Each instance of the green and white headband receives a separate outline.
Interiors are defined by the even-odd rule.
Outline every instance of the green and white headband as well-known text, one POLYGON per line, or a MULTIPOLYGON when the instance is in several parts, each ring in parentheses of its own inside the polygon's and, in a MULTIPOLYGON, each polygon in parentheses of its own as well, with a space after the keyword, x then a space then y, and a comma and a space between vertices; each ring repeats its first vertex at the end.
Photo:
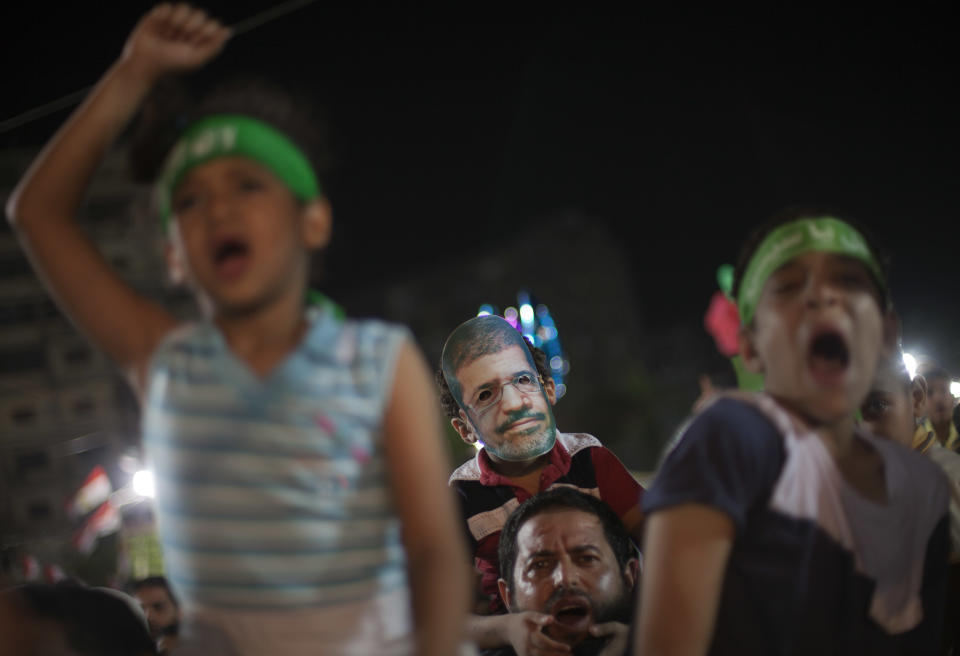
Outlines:
POLYGON ((866 266, 881 287, 886 288, 881 268, 861 233, 844 221, 831 217, 801 219, 781 226, 770 232, 757 248, 747 267, 739 288, 738 307, 741 323, 747 325, 752 319, 764 285, 769 276, 794 257, 809 252, 827 252, 856 258, 866 266))
POLYGON ((256 161, 267 168, 290 189, 294 196, 303 201, 310 201, 320 196, 320 188, 315 172, 303 152, 279 131, 265 122, 243 115, 220 114, 205 117, 190 125, 171 150, 157 185, 160 214, 165 227, 169 223, 173 191, 191 169, 212 159, 225 156, 244 156, 256 161))

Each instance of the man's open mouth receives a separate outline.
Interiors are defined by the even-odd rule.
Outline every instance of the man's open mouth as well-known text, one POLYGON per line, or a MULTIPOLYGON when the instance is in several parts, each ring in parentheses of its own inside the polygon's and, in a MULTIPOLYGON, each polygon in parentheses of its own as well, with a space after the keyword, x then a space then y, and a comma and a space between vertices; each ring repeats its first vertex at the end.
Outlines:
POLYGON ((576 597, 563 599, 553 607, 552 613, 556 621, 561 624, 568 626, 575 626, 589 620, 592 615, 592 609, 588 600, 576 597))

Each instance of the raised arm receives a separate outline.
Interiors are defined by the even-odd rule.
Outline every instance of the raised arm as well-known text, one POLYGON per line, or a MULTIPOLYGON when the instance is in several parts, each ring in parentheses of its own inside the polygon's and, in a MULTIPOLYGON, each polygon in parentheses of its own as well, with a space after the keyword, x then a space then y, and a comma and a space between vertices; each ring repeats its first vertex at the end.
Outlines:
POLYGON ((441 431, 441 420, 435 392, 425 363, 413 344, 405 342, 398 357, 391 399, 386 418, 386 452, 395 504, 401 521, 408 564, 408 576, 412 594, 418 653, 422 656, 453 654, 462 637, 469 601, 469 570, 465 564, 468 560, 453 496, 446 482, 449 471, 449 463, 441 431))
POLYGON ((654 513, 648 518, 644 546, 644 573, 642 578, 637 637, 633 654, 647 656, 701 656, 707 653, 713 632, 726 565, 734 537, 734 525, 729 516, 714 508, 704 505, 688 503, 654 513))
POLYGON ((199 67, 219 52, 229 35, 227 30, 201 12, 184 5, 163 4, 146 14, 132 31, 120 58, 105 74, 87 98, 39 154, 11 196, 6 212, 33 264, 59 305, 96 346, 114 360, 126 372, 137 392, 141 392, 146 363, 161 337, 174 326, 175 320, 158 305, 136 294, 111 268, 76 222, 77 213, 91 180, 106 152, 160 76, 199 67))

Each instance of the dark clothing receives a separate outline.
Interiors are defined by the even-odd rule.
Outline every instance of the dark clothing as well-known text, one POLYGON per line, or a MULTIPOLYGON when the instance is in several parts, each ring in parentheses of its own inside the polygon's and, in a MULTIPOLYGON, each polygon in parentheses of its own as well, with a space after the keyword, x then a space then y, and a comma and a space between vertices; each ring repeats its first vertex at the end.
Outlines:
POLYGON ((948 543, 947 486, 941 471, 927 459, 899 445, 857 433, 883 456, 888 502, 879 504, 862 496, 844 480, 821 440, 766 395, 743 399, 721 398, 695 418, 666 459, 644 500, 644 512, 651 514, 688 502, 711 506, 732 518, 736 532, 725 575, 710 654, 937 654, 943 608, 948 543))

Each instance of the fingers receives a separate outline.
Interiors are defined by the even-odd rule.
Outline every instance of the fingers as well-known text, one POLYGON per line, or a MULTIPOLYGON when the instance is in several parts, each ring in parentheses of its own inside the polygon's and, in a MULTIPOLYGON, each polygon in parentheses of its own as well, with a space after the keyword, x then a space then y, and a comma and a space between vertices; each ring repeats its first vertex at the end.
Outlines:
POLYGON ((710 378, 707 374, 701 374, 698 380, 701 392, 701 395, 706 396, 713 393, 714 389, 712 382, 710 378))
POLYGON ((590 627, 589 632, 595 637, 599 637, 611 635, 615 632, 619 623, 615 622, 608 622, 606 623, 596 624, 590 627))
POLYGON ((714 387, 710 378, 707 374, 702 374, 698 377, 698 381, 700 389, 700 395, 693 404, 692 409, 694 413, 699 412, 702 407, 715 395, 717 391, 714 387))
POLYGON ((530 620, 530 622, 533 626, 528 641, 529 648, 527 653, 531 656, 569 656, 572 652, 571 647, 564 643, 559 642, 549 637, 543 632, 543 628, 553 623, 553 616, 547 615, 542 617, 530 620))
POLYGON ((517 614, 520 621, 521 632, 515 635, 509 641, 519 656, 570 656, 572 650, 568 645, 555 641, 545 634, 542 630, 554 622, 554 616, 533 611, 527 611, 517 614))
POLYGON ((540 629, 553 622, 553 616, 548 614, 533 612, 527 612, 524 620, 529 624, 533 624, 539 629, 540 629))
POLYGON ((595 625, 590 628, 589 633, 595 637, 609 637, 611 638, 598 656, 620 656, 626 651, 629 628, 626 624, 614 621, 595 625))
POLYGON ((224 40, 230 31, 218 21, 208 16, 205 11, 191 6, 185 3, 172 4, 167 3, 156 6, 148 15, 155 28, 157 35, 166 40, 186 42, 200 45, 219 38, 224 40))
POLYGON ((621 634, 625 635, 628 630, 628 626, 620 622, 613 621, 594 625, 588 630, 593 636, 597 637, 617 635, 621 634))

